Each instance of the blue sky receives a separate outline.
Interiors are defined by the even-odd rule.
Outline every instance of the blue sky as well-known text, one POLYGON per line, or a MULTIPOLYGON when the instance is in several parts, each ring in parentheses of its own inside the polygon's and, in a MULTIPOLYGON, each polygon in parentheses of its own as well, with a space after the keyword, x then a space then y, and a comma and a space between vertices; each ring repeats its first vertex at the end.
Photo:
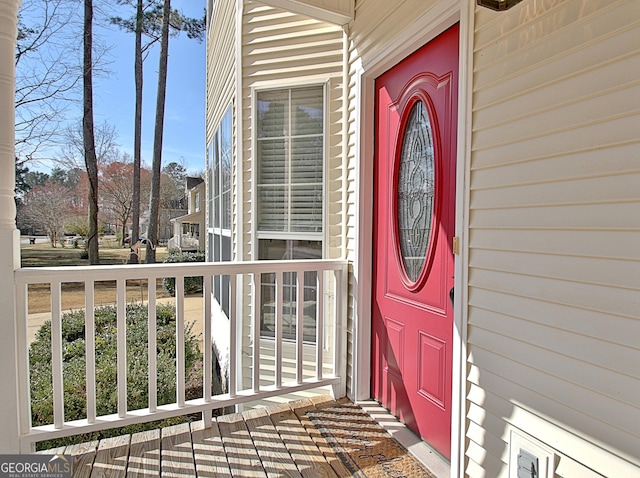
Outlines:
MULTIPOLYGON (((188 39, 185 34, 170 38, 162 166, 174 161, 183 164, 191 174, 205 169, 205 42, 188 39)), ((106 121, 117 129, 117 143, 120 150, 133 155, 135 93, 134 74, 134 35, 120 30, 114 25, 107 26, 103 24, 94 26, 94 32, 101 42, 111 48, 107 56, 108 63, 105 67, 109 73, 94 76, 94 112, 96 125, 106 121)), ((144 63, 142 161, 150 167, 152 160, 157 82, 159 44, 154 46, 144 63)), ((205 0, 172 0, 172 7, 191 17, 200 17, 204 14, 205 0)), ((127 9, 111 4, 105 15, 129 17, 134 13, 132 8, 127 9)), ((80 121, 83 106, 79 103, 65 114, 67 120, 73 123, 80 121)), ((55 160, 32 164, 29 168, 46 171, 55 165, 55 160)), ((46 157, 56 156, 55 148, 44 152, 46 157)))
MULTIPOLYGON (((205 169, 205 42, 192 41, 182 34, 170 39, 168 73, 163 146, 163 166, 173 161, 183 162, 188 171, 195 172, 205 169)), ((122 151, 133 154, 133 120, 135 101, 135 89, 133 71, 133 56, 134 36, 111 27, 100 31, 107 43, 113 45, 110 55, 113 61, 109 67, 112 73, 109 78, 97 78, 94 85, 96 124, 106 120, 117 128, 118 142, 122 151)), ((158 45, 144 62, 143 124, 142 153, 143 161, 150 165, 152 160, 157 84, 158 56, 158 45)), ((185 15, 199 17, 203 15, 205 4, 204 0, 172 0, 172 7, 181 10, 185 15)))

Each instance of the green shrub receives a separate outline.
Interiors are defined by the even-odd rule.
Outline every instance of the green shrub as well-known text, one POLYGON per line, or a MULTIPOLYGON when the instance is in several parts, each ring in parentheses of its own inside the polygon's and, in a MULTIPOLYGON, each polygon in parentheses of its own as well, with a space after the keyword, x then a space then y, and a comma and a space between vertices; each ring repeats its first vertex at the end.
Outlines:
MULTIPOLYGON (((62 321, 64 399, 65 421, 86 418, 85 320, 83 310, 63 314, 62 321)), ((117 342, 116 309, 113 305, 95 309, 96 405, 98 415, 117 413, 117 342)), ((147 306, 131 304, 126 307, 127 373, 127 406, 130 411, 148 407, 148 387, 147 306)), ((53 423, 52 375, 51 366, 51 322, 47 321, 39 330, 29 352, 31 383, 32 420, 34 426, 53 423)), ((158 404, 173 403, 176 397, 176 363, 175 308, 169 305, 157 304, 157 376, 158 404)), ((190 325, 185 327, 185 366, 187 377, 191 377, 195 369, 201 371, 198 343, 190 325)), ((118 434, 132 432, 119 430, 118 434)))
MULTIPOLYGON (((205 257, 203 252, 177 252, 173 251, 168 254, 164 261, 166 263, 200 262, 204 262, 205 257)), ((185 294, 190 294, 202 291, 203 287, 203 276, 199 276, 195 277, 184 277, 184 288, 185 294)), ((163 287, 169 294, 174 295, 175 293, 175 278, 171 277, 163 278, 163 287)))

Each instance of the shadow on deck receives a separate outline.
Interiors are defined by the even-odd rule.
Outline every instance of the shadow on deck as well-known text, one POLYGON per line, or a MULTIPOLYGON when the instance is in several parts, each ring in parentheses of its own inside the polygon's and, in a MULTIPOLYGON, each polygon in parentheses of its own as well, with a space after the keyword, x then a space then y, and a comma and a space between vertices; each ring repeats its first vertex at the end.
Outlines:
MULTIPOLYGON (((368 476, 361 470, 356 470, 352 461, 340 455, 306 414, 345 404, 352 405, 346 400, 334 401, 327 395, 218 417, 213 419, 212 427, 204 428, 202 420, 149 431, 70 446, 65 449, 48 450, 39 453, 64 453, 73 457, 73 477, 79 477, 208 477, 337 477, 368 476)), ((446 470, 432 470, 436 473, 413 472, 404 476, 443 477, 446 470)), ((415 457, 393 439, 389 437, 408 458, 415 461, 415 457)))

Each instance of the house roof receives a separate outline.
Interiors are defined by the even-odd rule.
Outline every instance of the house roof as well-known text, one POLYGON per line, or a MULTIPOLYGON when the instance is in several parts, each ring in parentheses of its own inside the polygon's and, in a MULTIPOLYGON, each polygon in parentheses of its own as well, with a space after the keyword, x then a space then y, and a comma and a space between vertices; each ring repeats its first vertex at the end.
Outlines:
POLYGON ((204 215, 202 210, 199 211, 184 215, 169 219, 171 223, 178 222, 182 223, 183 222, 196 222, 200 223, 202 220, 204 215))
POLYGON ((204 182, 203 178, 197 177, 186 177, 186 184, 187 190, 189 190, 204 182))

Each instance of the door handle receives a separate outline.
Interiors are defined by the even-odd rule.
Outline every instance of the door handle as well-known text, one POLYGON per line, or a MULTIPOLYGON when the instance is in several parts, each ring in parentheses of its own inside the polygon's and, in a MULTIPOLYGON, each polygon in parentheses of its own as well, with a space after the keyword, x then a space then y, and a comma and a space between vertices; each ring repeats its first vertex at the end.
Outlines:
POLYGON ((454 304, 454 287, 452 287, 449 292, 449 296, 451 301, 452 307, 454 304))

